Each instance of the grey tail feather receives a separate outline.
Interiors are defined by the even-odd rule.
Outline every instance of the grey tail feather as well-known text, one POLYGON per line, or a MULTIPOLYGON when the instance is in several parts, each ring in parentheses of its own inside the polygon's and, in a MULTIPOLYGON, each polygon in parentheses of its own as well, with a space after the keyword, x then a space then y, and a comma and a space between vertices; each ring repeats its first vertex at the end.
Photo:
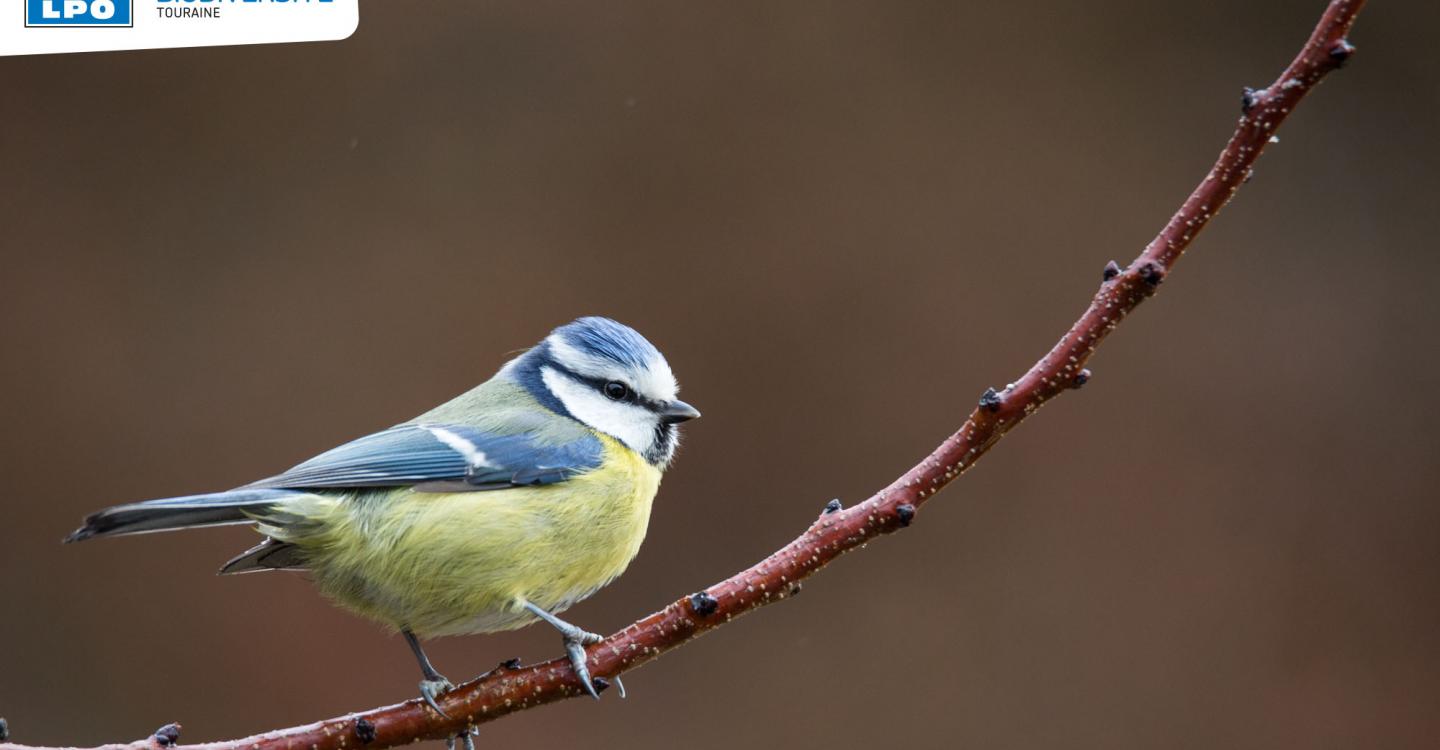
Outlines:
POLYGON ((225 492, 154 500, 111 507, 86 517, 84 525, 64 538, 66 543, 81 541, 90 538, 249 522, 252 518, 246 513, 264 509, 283 499, 304 494, 293 491, 276 489, 241 489, 225 492))
POLYGON ((219 571, 220 575, 240 574, 270 570, 304 570, 306 567, 300 551, 295 545, 270 538, 266 538, 263 542, 227 562, 219 571))

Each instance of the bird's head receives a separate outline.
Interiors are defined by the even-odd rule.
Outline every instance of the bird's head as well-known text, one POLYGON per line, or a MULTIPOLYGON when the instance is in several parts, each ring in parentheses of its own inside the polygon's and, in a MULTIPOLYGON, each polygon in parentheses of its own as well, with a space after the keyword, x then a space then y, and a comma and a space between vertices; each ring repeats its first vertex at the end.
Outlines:
POLYGON ((677 398, 678 384, 666 360, 654 346, 634 329, 604 317, 584 317, 558 328, 528 352, 507 364, 501 374, 521 384, 546 407, 618 440, 656 466, 664 468, 673 456, 679 440, 678 423, 701 416, 698 410, 677 398))

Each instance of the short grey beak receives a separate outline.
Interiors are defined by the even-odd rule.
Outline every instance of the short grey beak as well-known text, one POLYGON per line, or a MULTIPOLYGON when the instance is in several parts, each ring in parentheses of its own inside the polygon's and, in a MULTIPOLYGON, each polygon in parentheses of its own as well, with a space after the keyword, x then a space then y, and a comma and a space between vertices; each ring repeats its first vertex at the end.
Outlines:
POLYGON ((673 400, 665 403, 658 412, 663 423, 672 424, 684 422, 701 416, 700 412, 692 406, 682 401, 673 400))

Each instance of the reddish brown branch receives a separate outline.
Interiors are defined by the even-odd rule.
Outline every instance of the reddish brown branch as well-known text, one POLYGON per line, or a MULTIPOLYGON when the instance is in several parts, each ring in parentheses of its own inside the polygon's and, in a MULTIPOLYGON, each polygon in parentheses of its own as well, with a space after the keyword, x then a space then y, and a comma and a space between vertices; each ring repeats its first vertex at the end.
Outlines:
MULTIPOLYGON (((1007 433, 1051 398, 1084 384, 1090 373, 1083 368, 1099 343, 1164 281, 1186 248, 1248 177, 1252 165, 1295 106, 1327 73, 1340 67, 1354 51, 1345 38, 1365 0, 1332 0, 1301 52, 1274 83, 1262 90, 1246 90, 1238 126, 1213 168, 1151 243, 1126 269, 1112 263, 1105 268, 1103 283, 1086 310, 1059 342, 1018 380, 1001 391, 987 390, 963 426, 915 467, 864 502, 845 510, 832 503, 802 535, 754 566, 645 618, 589 648, 592 673, 606 678, 636 668, 726 622, 795 593, 805 579, 841 555, 879 536, 907 526, 927 500, 967 469, 1007 433)), ((476 724, 581 694, 577 680, 564 658, 526 667, 503 666, 448 693, 441 704, 451 718, 442 718, 415 699, 405 703, 232 741, 189 746, 200 750, 330 750, 349 747, 387 748, 421 739, 443 739, 476 724)), ((161 741, 153 737, 127 745, 104 746, 110 748, 160 748, 161 741)), ((0 744, 0 750, 40 750, 19 745, 0 744)))

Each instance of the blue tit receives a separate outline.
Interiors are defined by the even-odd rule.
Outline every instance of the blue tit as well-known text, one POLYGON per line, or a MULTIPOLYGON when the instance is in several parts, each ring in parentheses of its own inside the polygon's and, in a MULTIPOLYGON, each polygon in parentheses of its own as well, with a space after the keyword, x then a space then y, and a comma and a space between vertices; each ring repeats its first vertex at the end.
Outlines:
POLYGON ((348 442, 277 475, 228 491, 119 505, 91 515, 65 541, 231 524, 254 524, 265 540, 222 566, 222 575, 275 570, 305 570, 322 593, 341 606, 402 633, 420 664, 424 699, 438 712, 437 697, 453 687, 425 657, 419 638, 510 630, 540 620, 558 629, 580 683, 596 698, 583 647, 601 639, 556 616, 620 575, 639 551, 663 471, 669 466, 680 438, 677 425, 701 414, 677 397, 677 382, 661 352, 635 330, 604 317, 585 317, 558 328, 476 388, 406 423, 348 442))

